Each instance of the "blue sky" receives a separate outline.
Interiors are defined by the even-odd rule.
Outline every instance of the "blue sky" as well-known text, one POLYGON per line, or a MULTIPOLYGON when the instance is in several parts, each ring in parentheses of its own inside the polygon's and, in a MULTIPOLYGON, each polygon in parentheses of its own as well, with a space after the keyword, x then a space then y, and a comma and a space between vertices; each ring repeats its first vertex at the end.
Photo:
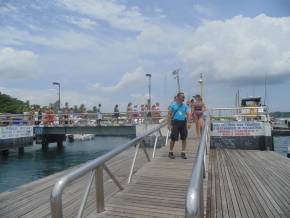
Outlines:
POLYGON ((46 105, 57 100, 57 92, 52 82, 56 81, 61 83, 62 102, 68 101, 71 106, 83 103, 90 107, 101 103, 108 112, 117 102, 124 111, 126 105, 130 100, 134 104, 144 103, 147 97, 147 86, 146 73, 152 73, 152 90, 153 102, 159 101, 165 109, 176 91, 176 83, 171 72, 177 68, 181 69, 181 87, 188 97, 199 92, 198 78, 201 72, 204 76, 206 104, 210 107, 233 107, 235 94, 239 90, 242 96, 258 95, 264 97, 264 84, 267 77, 267 103, 271 110, 290 111, 289 95, 290 71, 290 2, 286 0, 247 0, 243 1, 209 0, 198 1, 182 0, 177 1, 159 0, 134 1, 130 0, 62 0, 43 1, 39 0, 0 0, 0 91, 37 104, 46 105))

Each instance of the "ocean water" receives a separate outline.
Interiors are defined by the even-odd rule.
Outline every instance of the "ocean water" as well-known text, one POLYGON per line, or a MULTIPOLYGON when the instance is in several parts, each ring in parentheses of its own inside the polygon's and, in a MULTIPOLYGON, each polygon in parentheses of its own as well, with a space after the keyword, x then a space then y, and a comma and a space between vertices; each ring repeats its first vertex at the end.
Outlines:
POLYGON ((276 136, 278 137, 273 137, 274 148, 274 152, 275 151, 284 156, 287 156, 288 151, 288 147, 290 144, 290 136, 278 136, 280 137, 276 136))
POLYGON ((119 145, 127 142, 131 139, 124 137, 96 137, 95 139, 87 141, 76 141, 72 143, 65 142, 63 149, 58 149, 55 143, 49 144, 49 149, 46 151, 42 151, 41 145, 34 144, 32 147, 26 147, 23 154, 19 154, 17 150, 10 150, 8 156, 6 157, 0 155, 0 192, 15 190, 16 187, 63 170, 95 158, 109 151, 119 145))

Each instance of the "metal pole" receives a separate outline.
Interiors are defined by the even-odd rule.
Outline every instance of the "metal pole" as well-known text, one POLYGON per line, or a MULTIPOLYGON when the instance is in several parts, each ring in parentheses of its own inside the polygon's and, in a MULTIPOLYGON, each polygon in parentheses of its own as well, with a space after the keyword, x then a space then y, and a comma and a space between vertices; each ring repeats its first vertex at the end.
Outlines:
POLYGON ((60 82, 58 86, 59 86, 59 94, 58 92, 59 96, 58 95, 59 98, 59 112, 61 110, 61 106, 60 97, 60 82))
POLYGON ((158 139, 158 135, 156 133, 155 138, 155 140, 154 145, 152 157, 153 159, 155 157, 155 153, 158 139))
POLYGON ((140 143, 138 143, 135 149, 135 152, 131 167, 128 180, 128 184, 130 184, 132 175, 133 173, 135 163, 139 149, 140 145, 140 143))
POLYGON ((171 73, 175 76, 177 83, 177 90, 179 94, 181 88, 180 87, 179 73, 180 69, 177 69, 175 70, 171 73))
POLYGON ((95 171, 95 181, 96 199, 96 205, 97 213, 100 213, 104 211, 104 192, 103 175, 103 166, 101 165, 102 166, 98 166, 95 171))
POLYGON ((199 82, 200 86, 200 94, 203 99, 203 76, 201 72, 200 77, 200 78, 198 82, 199 82))
POLYGON ((146 74, 146 75, 148 78, 148 89, 149 93, 147 94, 149 94, 148 105, 148 109, 150 112, 151 108, 151 76, 153 75, 149 74, 146 74))
POLYGON ((81 218, 83 216, 83 212, 86 205, 88 194, 89 196, 89 192, 94 178, 94 175, 95 173, 93 169, 90 175, 88 184, 86 189, 85 192, 84 196, 82 200, 80 210, 79 208, 78 216, 76 217, 81 218))
POLYGON ((181 89, 180 91, 180 86, 179 73, 179 69, 177 72, 177 76, 176 77, 177 81, 178 93, 180 93, 181 89))

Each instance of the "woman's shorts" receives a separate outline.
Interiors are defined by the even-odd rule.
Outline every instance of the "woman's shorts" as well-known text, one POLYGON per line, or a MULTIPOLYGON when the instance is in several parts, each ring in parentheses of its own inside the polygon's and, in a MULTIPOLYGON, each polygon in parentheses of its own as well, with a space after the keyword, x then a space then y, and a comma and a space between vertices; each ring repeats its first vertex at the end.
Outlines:
POLYGON ((171 133, 170 137, 172 141, 178 141, 179 135, 180 135, 181 140, 185 140, 187 137, 188 132, 187 129, 187 122, 185 121, 173 120, 172 122, 172 126, 171 133))

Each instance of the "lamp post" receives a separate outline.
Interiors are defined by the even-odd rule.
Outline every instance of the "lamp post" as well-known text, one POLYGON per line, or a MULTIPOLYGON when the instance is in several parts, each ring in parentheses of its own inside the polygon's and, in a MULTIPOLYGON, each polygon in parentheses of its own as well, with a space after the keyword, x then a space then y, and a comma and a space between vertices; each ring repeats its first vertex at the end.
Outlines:
POLYGON ((58 82, 53 82, 53 85, 57 85, 58 87, 58 110, 59 112, 61 108, 60 97, 60 83, 58 82))
POLYGON ((177 90, 179 94, 180 92, 180 88, 179 73, 180 69, 177 69, 175 70, 171 73, 175 76, 177 83, 177 90))
POLYGON ((204 86, 203 76, 201 72, 200 74, 200 78, 198 82, 200 85, 200 94, 203 99, 203 84, 204 86))
POLYGON ((149 94, 148 103, 148 109, 150 112, 151 108, 151 76, 153 75, 149 74, 146 74, 146 77, 148 77, 148 89, 149 93, 147 94, 149 94))

